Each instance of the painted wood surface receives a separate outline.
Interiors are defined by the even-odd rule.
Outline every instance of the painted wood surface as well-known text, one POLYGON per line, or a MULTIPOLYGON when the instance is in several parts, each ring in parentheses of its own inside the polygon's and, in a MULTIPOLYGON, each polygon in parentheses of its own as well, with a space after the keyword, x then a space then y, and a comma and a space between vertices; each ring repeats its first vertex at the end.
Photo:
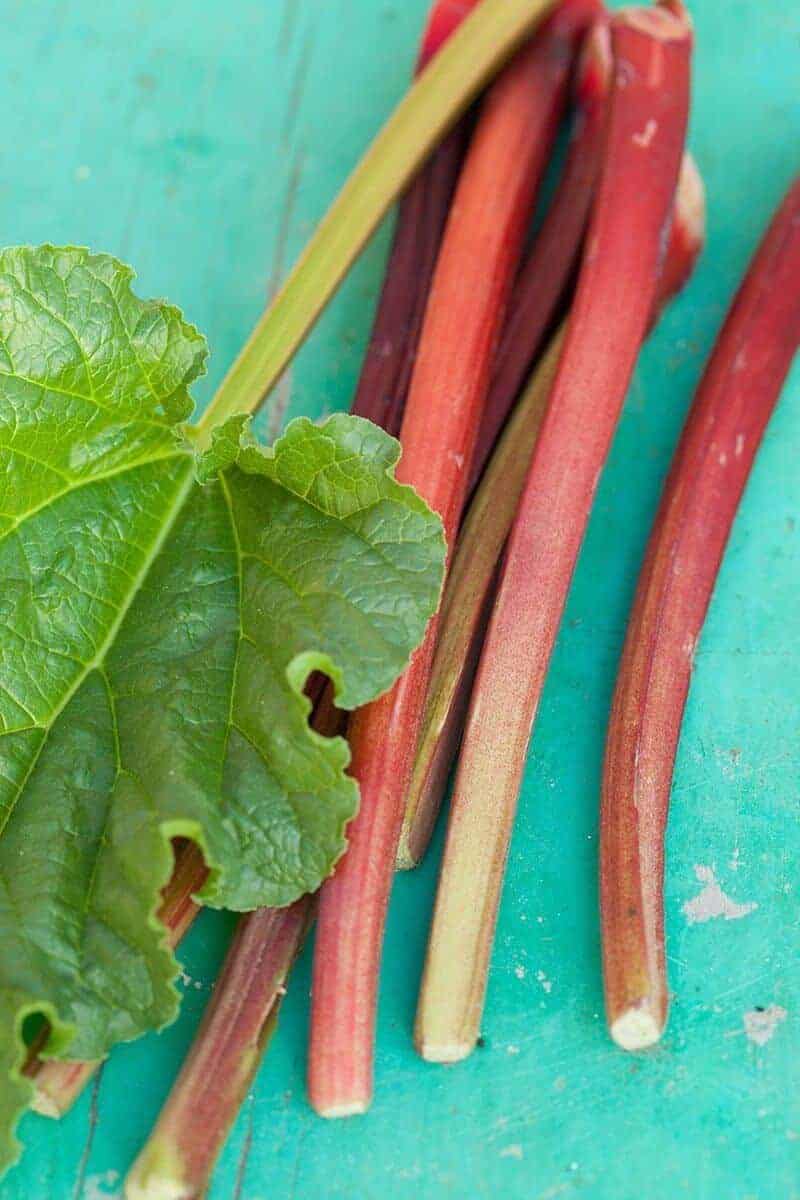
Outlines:
MULTIPOLYGON (((462 1066, 439 1069, 417 1061, 409 1041, 437 855, 398 882, 392 906, 382 988, 376 1106, 367 1118, 323 1123, 305 1106, 303 1078, 309 979, 308 953, 295 971, 277 1036, 215 1174, 211 1200, 437 1200, 444 1198, 643 1200, 796 1200, 800 1195, 800 922, 797 863, 800 852, 800 363, 788 384, 747 492, 699 650, 680 751, 669 836, 668 948, 674 1004, 664 1045, 635 1059, 613 1048, 603 1028, 599 972, 596 861, 598 783, 606 714, 636 572, 669 456, 713 335, 766 220, 799 163, 800 10, 783 0, 694 0, 697 46, 691 144, 708 184, 710 237, 699 271, 643 352, 579 564, 530 755, 500 920, 481 1050, 462 1066)), ((427 0, 112 0, 0 0, 3 33, 0 81, 0 241, 84 242, 134 263, 143 295, 165 294, 209 335, 212 369, 197 393, 204 402, 352 165, 405 86, 427 0)), ((24 1121, 25 1161, 0 1184, 1 1200, 102 1200, 121 1196, 121 1178, 145 1136, 207 999, 232 923, 223 914, 204 914, 182 949, 185 1001, 181 1021, 161 1035, 115 1051, 92 1090, 60 1125, 30 1115, 24 1121)), ((266 409, 262 428, 274 433, 289 416, 347 407, 367 334, 386 247, 386 230, 374 241, 266 409)))

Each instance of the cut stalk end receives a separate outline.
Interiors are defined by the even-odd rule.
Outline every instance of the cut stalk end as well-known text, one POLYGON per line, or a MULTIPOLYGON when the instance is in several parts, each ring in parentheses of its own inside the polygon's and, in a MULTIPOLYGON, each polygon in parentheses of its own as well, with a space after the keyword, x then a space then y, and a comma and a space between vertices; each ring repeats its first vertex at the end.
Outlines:
POLYGON ((125 1182, 124 1200, 195 1200, 197 1193, 185 1177, 180 1163, 169 1148, 161 1144, 157 1139, 153 1139, 134 1165, 125 1182))
POLYGON ((37 1089, 30 1104, 30 1109, 39 1115, 52 1119, 59 1119, 64 1114, 55 1101, 48 1095, 44 1092, 37 1089))
POLYGON ((469 1041, 455 1042, 437 1042, 427 1040, 415 1040, 415 1046, 419 1055, 423 1060, 434 1063, 446 1065, 462 1061, 470 1055, 474 1048, 474 1043, 469 1041))
POLYGON ((342 1103, 333 1103, 325 1105, 313 1104, 314 1110, 318 1116, 327 1119, 337 1119, 363 1115, 368 1111, 371 1103, 371 1096, 364 1099, 347 1101, 342 1103))
POLYGON ((610 1028, 610 1033, 613 1040, 619 1047, 627 1051, 638 1051, 651 1047, 659 1041, 663 1032, 664 1024, 646 1006, 630 1008, 612 1022, 610 1028))

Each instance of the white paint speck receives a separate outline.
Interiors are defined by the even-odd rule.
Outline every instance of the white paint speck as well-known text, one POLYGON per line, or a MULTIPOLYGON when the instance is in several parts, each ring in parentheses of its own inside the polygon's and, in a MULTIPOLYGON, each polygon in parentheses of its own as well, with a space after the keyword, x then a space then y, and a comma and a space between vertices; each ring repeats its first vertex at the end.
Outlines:
POLYGON ((544 971, 542 970, 538 970, 536 976, 538 981, 546 993, 550 993, 552 989, 552 981, 548 979, 544 971))
POLYGON ((514 1056, 520 1054, 520 1047, 515 1044, 509 1044, 506 1049, 508 1054, 514 1056))
POLYGON ((692 899, 684 903, 683 910, 689 924, 702 923, 712 919, 722 917, 727 920, 740 919, 755 910, 759 905, 755 902, 738 903, 723 891, 717 880, 714 867, 696 864, 694 868, 697 880, 704 885, 701 891, 692 899))
POLYGON ((103 1173, 91 1175, 86 1178, 82 1195, 85 1200, 122 1200, 122 1192, 116 1190, 116 1185, 120 1178, 120 1173, 112 1169, 103 1173))
POLYGON ((735 447, 735 457, 740 458, 744 450, 745 442, 744 434, 740 433, 736 436, 735 447))
POLYGON ((755 1009, 747 1011, 743 1014, 744 1031, 749 1041, 759 1046, 765 1045, 773 1036, 777 1028, 787 1017, 787 1011, 782 1007, 774 1004, 762 1009, 755 1009))
POLYGON ((521 964, 517 964, 514 969, 514 972, 518 980, 524 980, 526 976, 526 970, 525 966, 521 964))
POLYGON ((524 1156, 524 1152, 522 1146, 516 1142, 503 1148, 500 1152, 500 1158, 514 1158, 518 1160, 522 1160, 524 1156))
POLYGON ((464 455, 451 451, 449 453, 450 460, 454 462, 458 470, 462 470, 464 463, 464 455))
POLYGON ((658 122, 651 117, 647 122, 644 129, 641 133, 635 133, 632 138, 634 144, 645 149, 649 147, 658 129, 658 122))
POLYGON ((732 852, 732 856, 729 862, 729 868, 732 870, 738 870, 740 865, 740 850, 737 846, 732 852))
POLYGON ((727 465, 728 457, 727 459, 727 455, 724 451, 719 454, 718 458, 719 464, 723 467, 727 465))

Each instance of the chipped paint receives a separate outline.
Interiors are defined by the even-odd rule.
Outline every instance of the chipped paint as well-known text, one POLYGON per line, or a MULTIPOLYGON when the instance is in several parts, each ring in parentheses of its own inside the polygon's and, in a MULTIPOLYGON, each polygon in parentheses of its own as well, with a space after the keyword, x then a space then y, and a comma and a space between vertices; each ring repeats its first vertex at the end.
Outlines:
POLYGON ((772 1004, 765 1008, 755 1008, 744 1013, 743 1017, 744 1031, 749 1041, 761 1047, 769 1042, 778 1027, 787 1017, 787 1010, 778 1005, 772 1004))
POLYGON ((111 1169, 101 1173, 88 1176, 81 1194, 83 1200, 122 1200, 123 1193, 115 1188, 120 1179, 120 1172, 111 1169))
POLYGON ((740 919, 755 910, 758 906, 757 902, 739 903, 725 893, 718 882, 713 866, 696 864, 694 868, 697 880, 704 885, 698 895, 683 904, 682 908, 689 924, 702 923, 712 919, 722 917, 726 920, 740 919))
POLYGON ((524 1153, 522 1146, 518 1143, 513 1143, 500 1150, 500 1158, 514 1158, 522 1161, 524 1153))

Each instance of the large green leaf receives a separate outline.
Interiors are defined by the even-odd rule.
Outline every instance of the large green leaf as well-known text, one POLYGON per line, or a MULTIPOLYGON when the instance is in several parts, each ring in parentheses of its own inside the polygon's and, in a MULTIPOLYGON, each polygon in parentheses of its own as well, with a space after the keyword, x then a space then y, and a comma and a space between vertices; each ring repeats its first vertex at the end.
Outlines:
POLYGON ((49 1051, 87 1059, 175 1017, 175 966, 153 912, 172 865, 170 838, 182 834, 201 843, 212 872, 203 899, 238 910, 285 904, 320 885, 345 847, 344 827, 358 805, 355 783, 346 776, 347 745, 312 732, 303 687, 314 669, 332 677, 339 706, 352 709, 388 689, 419 642, 437 601, 445 555, 440 523, 413 492, 392 479, 399 445, 370 423, 339 414, 320 426, 295 421, 271 451, 256 446, 243 417, 230 420, 198 462, 183 420, 192 408, 187 388, 203 369, 206 342, 172 307, 133 296, 130 271, 109 257, 44 246, 0 253, 0 1056, 2 1063, 0 1118, 8 1129, 30 1088, 19 1076, 21 1023, 29 1012, 45 1012, 53 1026, 49 1051))

